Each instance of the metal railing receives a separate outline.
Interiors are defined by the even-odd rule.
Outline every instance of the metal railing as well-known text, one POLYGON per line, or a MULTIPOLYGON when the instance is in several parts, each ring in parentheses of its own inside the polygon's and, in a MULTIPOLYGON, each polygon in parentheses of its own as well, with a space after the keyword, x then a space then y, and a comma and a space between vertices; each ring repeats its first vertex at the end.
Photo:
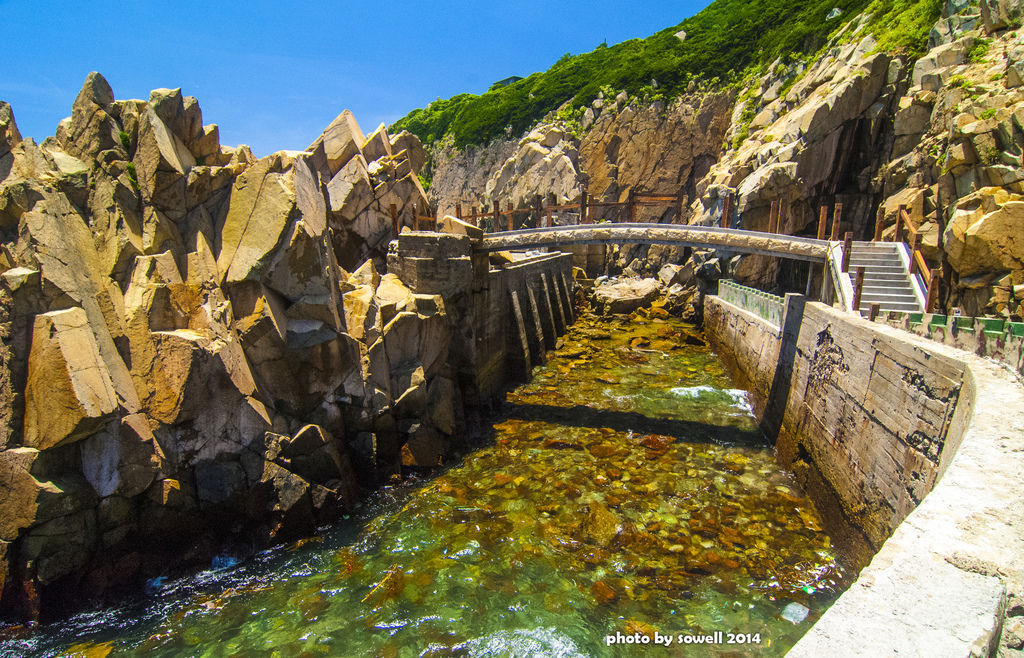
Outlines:
POLYGON ((783 297, 761 291, 757 289, 741 285, 731 280, 719 280, 718 297, 740 308, 760 317, 778 328, 782 327, 785 305, 783 297))

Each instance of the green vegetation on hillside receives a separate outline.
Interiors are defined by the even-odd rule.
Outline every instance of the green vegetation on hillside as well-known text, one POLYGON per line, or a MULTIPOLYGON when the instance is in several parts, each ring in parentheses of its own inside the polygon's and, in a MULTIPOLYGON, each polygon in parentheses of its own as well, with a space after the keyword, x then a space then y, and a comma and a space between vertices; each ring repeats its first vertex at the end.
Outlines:
POLYGON ((684 91, 692 79, 723 86, 741 81, 752 67, 764 67, 780 57, 785 61, 804 58, 818 51, 838 29, 864 11, 872 12, 871 26, 882 49, 903 51, 915 56, 923 52, 929 30, 940 14, 942 0, 716 0, 697 15, 644 39, 635 39, 579 55, 564 55, 548 70, 479 95, 461 94, 415 110, 395 123, 393 130, 408 129, 428 145, 450 136, 456 147, 486 143, 498 137, 518 135, 569 100, 575 109, 591 102, 603 87, 651 98, 672 98, 684 91), (838 17, 827 19, 834 7, 842 11, 838 17), (681 30, 687 32, 685 42, 674 35, 681 30))

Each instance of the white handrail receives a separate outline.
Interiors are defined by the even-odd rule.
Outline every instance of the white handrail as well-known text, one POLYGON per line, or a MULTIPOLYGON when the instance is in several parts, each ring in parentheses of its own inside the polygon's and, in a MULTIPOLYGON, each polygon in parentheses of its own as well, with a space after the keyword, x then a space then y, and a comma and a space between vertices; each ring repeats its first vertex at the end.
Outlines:
POLYGON ((853 282, 848 272, 842 272, 843 248, 843 242, 829 242, 827 260, 834 288, 836 291, 840 308, 848 312, 860 312, 852 308, 855 293, 853 282))

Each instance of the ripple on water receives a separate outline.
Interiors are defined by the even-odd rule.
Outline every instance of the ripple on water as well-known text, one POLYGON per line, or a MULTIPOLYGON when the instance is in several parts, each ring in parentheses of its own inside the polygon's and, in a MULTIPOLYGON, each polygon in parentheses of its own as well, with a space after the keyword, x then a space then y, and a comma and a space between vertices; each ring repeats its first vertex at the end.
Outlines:
MULTIPOLYGON (((118 654, 231 656, 276 652, 280 655, 347 655, 596 656, 628 654, 632 647, 608 647, 604 637, 618 633, 702 634, 720 630, 762 634, 756 653, 781 656, 809 627, 847 584, 836 553, 814 509, 791 477, 776 467, 770 446, 760 434, 745 392, 736 390, 716 356, 692 339, 693 329, 675 321, 632 324, 583 317, 530 383, 513 391, 494 423, 493 439, 432 480, 381 491, 358 520, 330 532, 318 541, 270 551, 237 567, 232 564, 161 585, 140 603, 83 615, 18 641, 0 643, 0 651, 53 654, 73 649, 91 656, 118 654)), ((710 655, 736 647, 703 648, 710 655)))

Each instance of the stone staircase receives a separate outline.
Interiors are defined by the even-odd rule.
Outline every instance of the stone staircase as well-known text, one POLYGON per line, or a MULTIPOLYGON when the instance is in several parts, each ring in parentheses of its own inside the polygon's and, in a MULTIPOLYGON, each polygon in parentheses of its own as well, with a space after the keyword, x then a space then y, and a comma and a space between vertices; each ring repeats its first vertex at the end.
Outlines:
POLYGON ((881 311, 921 312, 924 310, 914 288, 907 266, 901 257, 898 244, 891 242, 853 242, 849 267, 850 278, 855 280, 858 267, 865 267, 865 276, 859 311, 863 314, 867 313, 871 303, 878 303, 881 311))

